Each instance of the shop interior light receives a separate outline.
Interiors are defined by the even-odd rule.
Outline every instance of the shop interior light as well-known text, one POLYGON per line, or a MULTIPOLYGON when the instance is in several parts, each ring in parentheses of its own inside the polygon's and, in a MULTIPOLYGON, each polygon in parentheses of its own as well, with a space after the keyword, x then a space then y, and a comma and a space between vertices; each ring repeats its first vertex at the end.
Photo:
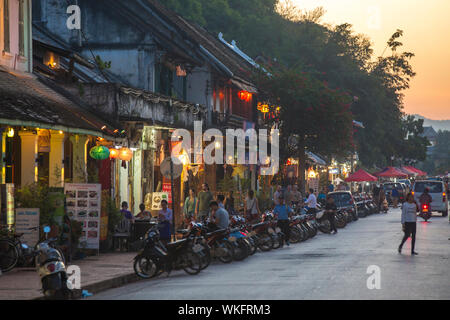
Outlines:
POLYGON ((13 138, 15 133, 13 128, 9 128, 7 132, 7 137, 12 138, 13 138))

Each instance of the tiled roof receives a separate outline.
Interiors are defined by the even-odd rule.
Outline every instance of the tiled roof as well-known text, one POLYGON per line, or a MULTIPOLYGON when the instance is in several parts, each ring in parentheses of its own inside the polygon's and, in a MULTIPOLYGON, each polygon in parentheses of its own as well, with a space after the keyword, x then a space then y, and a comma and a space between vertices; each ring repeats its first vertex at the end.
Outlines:
POLYGON ((157 0, 146 0, 154 9, 158 11, 175 25, 190 39, 205 48, 229 69, 230 69, 237 78, 251 83, 249 76, 251 72, 251 65, 244 59, 224 44, 215 36, 210 33, 205 29, 194 23, 188 21, 173 11, 168 9, 157 0))
POLYGON ((105 135, 113 136, 114 127, 99 118, 89 111, 85 109, 43 83, 43 81, 28 74, 14 74, 0 67, 0 120, 5 124, 13 123, 15 121, 26 124, 31 124, 40 125, 44 128, 57 128, 75 133, 88 132, 101 136, 105 135), (103 125, 107 127, 102 131, 103 125))

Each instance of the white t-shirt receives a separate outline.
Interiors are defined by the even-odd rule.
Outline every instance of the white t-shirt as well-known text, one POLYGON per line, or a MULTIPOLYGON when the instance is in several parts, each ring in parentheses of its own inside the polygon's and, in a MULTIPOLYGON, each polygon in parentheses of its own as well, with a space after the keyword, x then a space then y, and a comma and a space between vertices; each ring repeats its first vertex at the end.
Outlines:
POLYGON ((314 208, 314 210, 317 206, 317 200, 315 195, 314 194, 310 194, 306 202, 306 205, 310 208, 314 208))
POLYGON ((255 196, 253 199, 250 199, 248 196, 246 202, 247 206, 246 210, 251 210, 251 214, 257 214, 258 212, 257 208, 257 204, 256 202, 257 200, 255 196))

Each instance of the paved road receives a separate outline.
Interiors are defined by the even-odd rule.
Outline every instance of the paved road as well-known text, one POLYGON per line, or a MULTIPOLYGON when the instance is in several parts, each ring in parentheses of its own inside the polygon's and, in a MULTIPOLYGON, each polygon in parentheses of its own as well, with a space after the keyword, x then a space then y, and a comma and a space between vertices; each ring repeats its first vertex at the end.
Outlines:
POLYGON ((400 222, 400 210, 392 210, 386 215, 374 215, 349 225, 335 236, 322 234, 306 242, 266 253, 258 253, 242 262, 234 262, 230 265, 214 264, 196 276, 189 276, 179 271, 170 276, 137 283, 96 294, 92 299, 151 300, 168 299, 181 300, 186 299, 201 300, 205 299, 232 300, 261 299, 275 300, 310 299, 450 299, 450 226, 447 218, 436 217, 429 223, 419 222, 416 250, 420 256, 410 257, 410 240, 405 244, 404 253, 399 256, 397 249, 402 236, 400 222), (367 268, 372 265, 379 266, 381 273, 381 289, 368 290, 367 285, 367 268))

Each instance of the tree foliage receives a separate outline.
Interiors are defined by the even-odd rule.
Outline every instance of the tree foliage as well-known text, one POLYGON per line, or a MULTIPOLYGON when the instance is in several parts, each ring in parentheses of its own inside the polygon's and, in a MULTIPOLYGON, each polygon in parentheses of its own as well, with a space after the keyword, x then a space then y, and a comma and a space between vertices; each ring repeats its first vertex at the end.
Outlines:
MULTIPOLYGON (((348 92, 353 99, 350 108, 354 119, 363 123, 366 129, 357 129, 354 133, 354 143, 359 153, 362 164, 367 167, 382 166, 389 164, 391 157, 423 159, 425 156, 426 142, 416 136, 406 140, 405 117, 403 110, 403 91, 409 88, 410 82, 415 75, 411 62, 414 54, 410 52, 401 52, 403 30, 396 30, 387 42, 386 50, 381 57, 374 57, 371 41, 365 35, 354 33, 352 25, 346 23, 335 26, 320 24, 320 20, 324 13, 323 7, 307 12, 302 11, 289 0, 278 1, 274 0, 160 0, 185 17, 203 26, 215 35, 221 32, 228 41, 236 40, 240 48, 259 61, 271 61, 293 72, 305 73, 319 82, 326 82, 329 89, 339 92, 348 92)), ((327 118, 337 112, 331 108, 327 114, 326 107, 320 117, 312 122, 319 127, 307 126, 312 137, 320 130, 320 122, 328 124, 333 121, 327 118)), ((295 111, 297 119, 308 119, 304 107, 295 111)), ((330 147, 316 140, 315 146, 326 149, 321 151, 329 152, 330 147)), ((284 76, 294 76, 291 72, 285 71, 284 76)), ((319 108, 321 104, 314 104, 313 108, 319 108)), ((302 90, 290 88, 297 93, 302 90)), ((283 83, 282 78, 277 78, 279 83, 283 83)), ((274 95, 282 96, 277 91, 274 95)), ((331 136, 329 142, 334 142, 331 136)), ((312 79, 309 84, 314 85, 312 79)))

